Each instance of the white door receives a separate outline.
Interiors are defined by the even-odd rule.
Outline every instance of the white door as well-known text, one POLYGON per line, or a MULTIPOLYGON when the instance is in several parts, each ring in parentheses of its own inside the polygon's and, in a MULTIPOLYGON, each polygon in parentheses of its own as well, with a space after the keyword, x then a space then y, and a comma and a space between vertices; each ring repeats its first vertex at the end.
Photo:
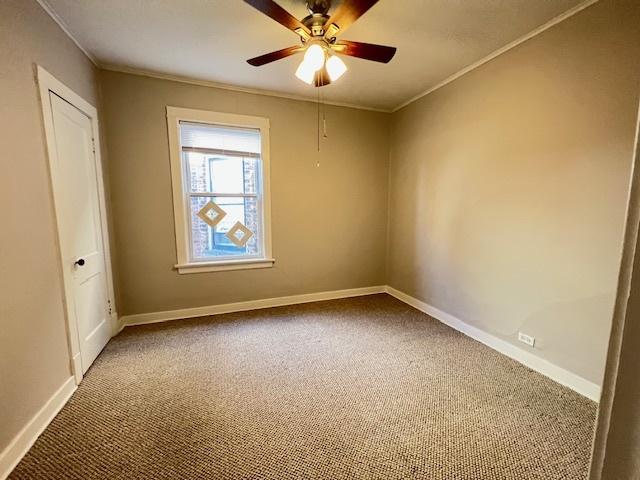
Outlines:
POLYGON ((72 280, 67 283, 66 288, 69 315, 76 326, 83 374, 88 369, 110 338, 110 324, 104 249, 100 214, 98 186, 91 119, 82 112, 53 93, 49 92, 52 112, 56 151, 55 160, 56 178, 54 191, 63 265, 66 277, 72 280))

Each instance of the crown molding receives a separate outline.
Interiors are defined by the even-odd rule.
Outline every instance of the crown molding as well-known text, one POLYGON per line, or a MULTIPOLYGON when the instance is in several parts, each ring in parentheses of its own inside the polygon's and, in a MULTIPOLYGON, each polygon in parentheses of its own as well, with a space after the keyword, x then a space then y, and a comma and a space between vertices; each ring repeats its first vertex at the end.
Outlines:
POLYGON ((36 0, 41 7, 57 24, 63 31, 87 57, 95 66, 99 68, 100 66, 97 61, 97 60, 88 50, 84 48, 81 44, 73 35, 68 27, 62 19, 45 0, 36 0))
MULTIPOLYGON (((289 94, 267 90, 247 88, 212 81, 202 80, 129 67, 100 63, 73 35, 67 25, 48 3, 47 0, 35 0, 41 7, 56 23, 63 31, 97 68, 105 70, 142 76, 190 84, 246 93, 315 103, 318 99, 297 95, 289 94)), ((383 109, 344 102, 323 101, 324 104, 329 105, 383 113, 391 113, 392 109, 383 109)))
MULTIPOLYGON (((257 89, 226 84, 213 81, 203 80, 130 67, 108 64, 102 64, 86 49, 80 43, 73 35, 65 23, 55 12, 46 0, 36 0, 43 9, 59 26, 65 33, 90 60, 97 67, 104 70, 136 75, 189 84, 209 87, 251 94, 315 103, 318 99, 268 90, 257 89)), ((324 101, 327 105, 384 113, 394 113, 450 83, 536 36, 598 2, 600 0, 586 0, 561 14, 523 36, 502 47, 476 62, 462 69, 421 93, 412 97, 394 108, 384 109, 342 102, 324 101)))
POLYGON ((542 33, 557 24, 562 22, 590 6, 598 2, 598 0, 586 0, 528 33, 521 37, 493 52, 487 56, 455 73, 434 86, 404 102, 391 110, 392 114, 416 101, 432 93, 499 56, 542 33))
MULTIPOLYGON (((316 103, 318 99, 303 96, 253 88, 243 87, 205 80, 196 79, 135 68, 116 65, 103 64, 99 67, 104 70, 141 76, 201 86, 216 88, 226 90, 258 95, 281 98, 292 100, 316 103)), ((337 102, 324 100, 322 104, 383 113, 391 113, 392 110, 388 109, 387 110, 342 102, 337 102)))

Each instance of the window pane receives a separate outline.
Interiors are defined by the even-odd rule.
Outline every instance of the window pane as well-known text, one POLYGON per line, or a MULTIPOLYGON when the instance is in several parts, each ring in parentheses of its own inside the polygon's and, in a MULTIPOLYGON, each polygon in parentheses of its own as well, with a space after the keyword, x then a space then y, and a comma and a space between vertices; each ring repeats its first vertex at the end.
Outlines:
POLYGON ((194 259, 204 259, 214 257, 237 256, 255 256, 261 254, 259 241, 260 231, 258 206, 256 198, 234 197, 204 197, 194 196, 191 198, 192 254, 194 259))
POLYGON ((257 194, 258 164, 258 159, 224 155, 213 155, 191 152, 183 152, 183 157, 187 165, 191 192, 198 193, 250 194, 257 194))

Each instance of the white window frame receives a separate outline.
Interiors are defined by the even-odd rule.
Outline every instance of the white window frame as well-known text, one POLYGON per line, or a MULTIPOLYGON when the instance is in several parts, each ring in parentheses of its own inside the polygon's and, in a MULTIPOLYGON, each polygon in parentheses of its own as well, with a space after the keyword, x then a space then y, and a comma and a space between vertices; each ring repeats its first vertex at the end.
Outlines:
POLYGON ((271 231, 269 122, 268 118, 167 106, 167 118, 173 198, 177 259, 175 267, 180 274, 249 269, 272 267, 275 261, 272 257, 271 231), (186 170, 183 164, 180 128, 180 122, 188 122, 259 129, 261 137, 261 155, 260 162, 262 198, 262 258, 246 258, 197 261, 192 261, 190 257, 190 226, 188 208, 189 190, 187 186, 186 170))

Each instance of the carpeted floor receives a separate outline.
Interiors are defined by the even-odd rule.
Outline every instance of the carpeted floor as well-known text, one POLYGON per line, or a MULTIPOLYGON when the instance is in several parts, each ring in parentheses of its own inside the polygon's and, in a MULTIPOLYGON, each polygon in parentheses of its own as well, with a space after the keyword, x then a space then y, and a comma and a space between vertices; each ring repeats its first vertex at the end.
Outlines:
POLYGON ((449 328, 385 294, 366 297, 263 310, 129 328, 111 341, 92 367, 75 394, 12 474, 10 479, 389 479, 467 480, 586 479, 596 404, 449 328))

